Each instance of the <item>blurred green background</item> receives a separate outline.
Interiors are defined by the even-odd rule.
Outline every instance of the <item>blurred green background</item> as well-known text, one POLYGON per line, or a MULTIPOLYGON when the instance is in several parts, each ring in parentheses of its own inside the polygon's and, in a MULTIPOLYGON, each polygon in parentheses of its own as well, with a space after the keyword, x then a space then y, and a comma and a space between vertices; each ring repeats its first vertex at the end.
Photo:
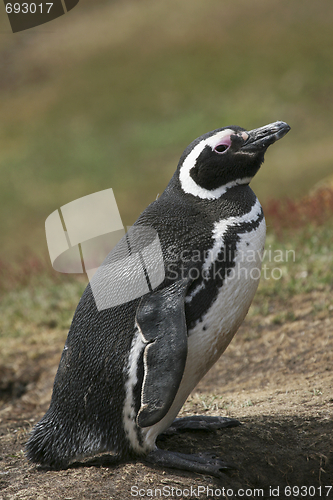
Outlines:
POLYGON ((71 12, 51 23, 13 35, 2 4, 0 30, 0 258, 13 259, 29 249, 38 254, 46 253, 44 222, 49 214, 62 205, 90 193, 113 187, 124 225, 131 225, 142 210, 162 192, 175 169, 182 151, 195 137, 218 127, 234 124, 250 129, 278 120, 288 121, 292 129, 288 136, 267 152, 265 164, 251 185, 263 203, 272 198, 300 196, 307 193, 313 185, 333 172, 333 30, 333 0, 142 0, 94 1, 82 0, 71 12))

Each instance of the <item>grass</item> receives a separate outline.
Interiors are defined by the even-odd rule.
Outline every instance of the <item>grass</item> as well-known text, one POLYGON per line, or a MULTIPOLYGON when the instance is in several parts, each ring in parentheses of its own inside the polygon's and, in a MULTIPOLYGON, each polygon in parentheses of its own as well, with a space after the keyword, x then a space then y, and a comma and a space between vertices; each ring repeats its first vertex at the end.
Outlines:
POLYGON ((332 171, 333 149, 331 142, 332 116, 331 88, 333 80, 331 60, 332 46, 331 25, 333 6, 330 0, 319 0, 315 5, 309 0, 282 1, 228 2, 222 4, 218 0, 182 2, 175 0, 166 3, 149 0, 139 4, 133 1, 98 3, 93 7, 84 1, 71 13, 53 22, 54 33, 28 32, 0 38, 0 55, 8 61, 0 83, 0 212, 0 255, 13 256, 25 246, 42 255, 45 251, 44 221, 51 212, 63 204, 93 192, 112 187, 125 225, 130 225, 142 210, 164 189, 174 170, 183 149, 198 135, 221 126, 236 123, 249 129, 281 118, 290 123, 293 131, 267 154, 267 161, 252 184, 261 200, 304 194, 312 185, 332 171))
MULTIPOLYGON (((270 297, 275 297, 285 300, 296 294, 307 293, 315 290, 332 289, 333 263, 332 245, 333 235, 333 189, 327 188, 321 188, 299 200, 279 200, 271 201, 265 211, 268 225, 268 234, 265 247, 266 251, 263 266, 262 278, 258 292, 258 300, 270 297)), ((277 322, 287 318, 277 318, 277 322)))
POLYGON ((79 282, 56 284, 45 279, 38 286, 32 287, 25 287, 20 289, 14 290, 2 297, 0 309, 1 327, 2 338, 11 337, 23 337, 30 334, 40 326, 51 329, 56 327, 67 330, 69 328, 74 308, 76 307, 78 298, 83 292, 83 284, 79 282))
POLYGON ((308 292, 332 286, 333 266, 333 255, 330 247, 333 235, 332 221, 322 226, 310 225, 294 233, 286 232, 283 239, 279 239, 274 233, 268 235, 266 243, 266 257, 263 261, 263 267, 262 278, 259 290, 259 295, 273 296, 285 299, 295 294, 308 292))
POLYGON ((9 390, 5 383, 22 379, 24 383, 34 380, 35 372, 39 374, 40 366, 44 366, 44 359, 56 356, 57 363, 59 356, 59 350, 64 343, 71 323, 72 317, 80 296, 83 292, 85 284, 79 281, 65 282, 55 282, 45 275, 35 276, 29 286, 21 286, 1 295, 0 310, 0 400, 3 391, 9 390))

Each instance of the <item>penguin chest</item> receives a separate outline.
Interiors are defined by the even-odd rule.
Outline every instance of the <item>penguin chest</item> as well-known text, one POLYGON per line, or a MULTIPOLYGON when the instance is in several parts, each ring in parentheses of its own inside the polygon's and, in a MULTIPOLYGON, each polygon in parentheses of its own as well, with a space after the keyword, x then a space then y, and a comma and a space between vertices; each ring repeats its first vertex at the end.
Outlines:
POLYGON ((217 295, 207 311, 200 320, 188 333, 188 350, 185 368, 181 383, 174 401, 167 415, 159 422, 153 426, 144 430, 145 444, 148 449, 152 449, 157 435, 164 431, 171 424, 190 393, 201 379, 222 354, 232 339, 247 313, 259 283, 263 250, 265 241, 266 229, 265 221, 263 216, 254 229, 241 235, 238 242, 233 266, 227 275, 218 291, 217 295))
MULTIPOLYGON (((247 313, 259 284, 266 231, 266 227, 264 217, 255 229, 240 235, 233 262, 234 266, 228 269, 222 285, 218 290, 217 294, 209 308, 199 321, 188 333, 188 361, 189 371, 188 378, 196 384, 217 360, 225 350, 244 319, 247 313)), ((184 378, 188 375, 184 372, 184 378)))

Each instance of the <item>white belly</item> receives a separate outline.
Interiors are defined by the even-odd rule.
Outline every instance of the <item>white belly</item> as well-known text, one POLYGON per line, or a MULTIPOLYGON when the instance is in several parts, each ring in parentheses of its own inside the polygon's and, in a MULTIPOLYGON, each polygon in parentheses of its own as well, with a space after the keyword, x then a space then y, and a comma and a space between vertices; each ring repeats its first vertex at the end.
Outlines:
POLYGON ((203 316, 202 321, 189 331, 187 360, 182 380, 174 401, 167 415, 159 422, 153 426, 143 430, 145 449, 150 450, 155 447, 155 440, 158 435, 170 426, 190 393, 205 374, 223 353, 246 316, 259 283, 262 258, 265 240, 266 230, 265 220, 263 219, 257 229, 240 235, 240 240, 237 245, 235 265, 229 276, 225 279, 216 299, 209 311, 203 316))

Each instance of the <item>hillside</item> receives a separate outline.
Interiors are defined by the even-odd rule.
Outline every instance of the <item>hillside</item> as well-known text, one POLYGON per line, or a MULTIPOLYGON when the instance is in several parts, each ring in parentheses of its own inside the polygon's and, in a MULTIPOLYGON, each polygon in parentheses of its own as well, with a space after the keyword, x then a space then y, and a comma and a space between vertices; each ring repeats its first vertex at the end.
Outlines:
POLYGON ((331 138, 332 122, 332 40, 333 5, 330 0, 296 0, 220 1, 216 0, 184 2, 180 0, 109 1, 81 0, 78 6, 66 15, 38 28, 13 35, 8 30, 8 21, 1 17, 0 58, 0 257, 12 258, 29 249, 38 254, 46 253, 44 226, 45 218, 59 206, 83 196, 109 187, 113 187, 124 225, 130 225, 144 208, 161 193, 171 176, 185 147, 196 137, 207 131, 230 124, 253 128, 281 119, 289 123, 292 129, 284 140, 268 152, 265 165, 252 184, 262 203, 272 198, 302 196, 317 182, 332 173, 333 149, 331 138))

